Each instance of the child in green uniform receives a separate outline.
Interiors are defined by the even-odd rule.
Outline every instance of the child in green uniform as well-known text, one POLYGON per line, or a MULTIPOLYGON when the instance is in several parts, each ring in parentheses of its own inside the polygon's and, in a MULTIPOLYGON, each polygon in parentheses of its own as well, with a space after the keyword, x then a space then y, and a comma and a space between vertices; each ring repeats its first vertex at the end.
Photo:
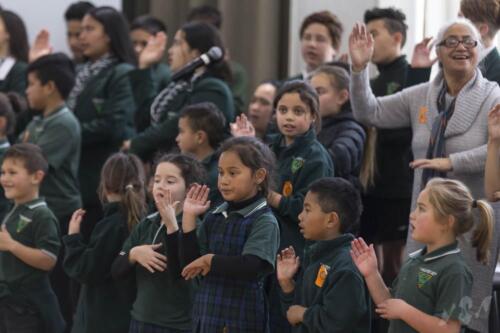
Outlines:
POLYGON ((104 218, 96 224, 87 244, 84 240, 79 228, 85 211, 81 208, 75 211, 70 221, 68 234, 63 239, 66 249, 64 261, 64 269, 69 276, 82 284, 72 331, 74 333, 121 333, 127 331, 130 321, 130 310, 135 296, 135 292, 133 279, 123 279, 115 282, 111 276, 111 265, 121 249, 130 232, 146 214, 145 193, 145 179, 143 167, 137 156, 120 153, 116 153, 109 158, 104 165, 101 174, 100 194, 104 205, 104 218))
POLYGON ((225 201, 214 210, 206 215, 202 225, 197 228, 195 221, 197 217, 205 213, 210 205, 207 201, 209 190, 206 186, 198 186, 190 191, 184 203, 183 232, 182 243, 183 264, 188 264, 181 273, 187 280, 200 274, 204 276, 195 296, 193 312, 193 331, 201 333, 231 332, 250 333, 260 333, 269 332, 269 310, 264 289, 264 279, 275 268, 275 257, 279 244, 279 230, 277 222, 265 199, 270 185, 274 159, 269 148, 257 139, 249 137, 230 138, 220 148, 218 187, 225 201))
MULTIPOLYGON (((368 246, 361 237, 352 242, 351 257, 364 277, 372 298, 377 307, 376 312, 383 318, 390 320, 389 333, 420 332, 459 332, 462 325, 467 325, 472 316, 470 309, 472 302, 470 296, 472 284, 472 275, 464 260, 459 248, 457 238, 470 230, 476 225, 470 239, 471 244, 460 245, 477 247, 477 260, 486 264, 489 255, 488 250, 493 231, 493 211, 486 201, 473 199, 468 188, 459 181, 439 178, 434 178, 429 181, 417 200, 417 206, 410 216, 411 235, 413 239, 426 245, 423 249, 413 252, 403 265, 391 289, 387 288, 377 268, 377 261, 373 245, 368 246), (473 213, 477 208, 480 218, 478 222, 474 222, 473 213)), ((461 241, 470 241, 468 237, 461 241)))
POLYGON ((123 246, 122 251, 114 263, 112 271, 115 278, 120 278, 134 272, 137 286, 137 295, 131 313, 130 333, 154 332, 158 333, 185 332, 191 332, 192 283, 182 279, 180 275, 178 232, 177 221, 182 221, 183 203, 188 190, 194 183, 203 183, 205 174, 201 164, 189 156, 175 154, 161 157, 158 161, 154 176, 153 194, 158 211, 148 216, 135 227, 123 246))
POLYGON ((293 332, 365 333, 370 331, 370 299, 362 276, 354 264, 349 254, 351 241, 355 239, 352 234, 357 228, 362 209, 360 195, 352 184, 341 178, 322 178, 311 184, 304 201, 304 208, 299 216, 301 231, 306 239, 317 241, 310 248, 301 265, 301 273, 296 283, 293 279, 299 268, 299 257, 295 256, 293 247, 286 248, 278 255, 277 268, 277 276, 282 291, 281 296, 283 309, 287 311, 287 319, 294 327, 293 332))
MULTIPOLYGON (((16 122, 15 113, 13 106, 9 98, 9 96, 3 93, 0 93, 0 165, 3 159, 3 156, 10 146, 10 143, 7 136, 11 135, 14 131, 16 122)), ((11 203, 5 196, 3 188, 0 187, 0 221, 2 221, 5 216, 8 212, 10 208, 11 203)))
MULTIPOLYGON (((73 62, 64 53, 55 53, 39 57, 28 66, 28 85, 26 93, 30 108, 35 116, 26 127, 19 137, 19 141, 32 143, 38 145, 42 150, 49 163, 49 170, 40 189, 40 195, 45 198, 49 207, 58 219, 62 236, 67 233, 69 221, 73 212, 82 205, 78 181, 78 168, 80 160, 81 140, 80 124, 75 116, 65 105, 65 101, 73 86, 75 78, 73 62)), ((70 326, 73 314, 70 294, 69 279, 65 274, 62 267, 62 260, 64 256, 64 249, 62 249, 58 262, 51 276, 51 282, 59 301, 66 321, 70 326)))
POLYGON ((182 153, 193 154, 196 159, 202 163, 206 170, 208 175, 207 184, 210 190, 209 198, 212 208, 220 204, 223 200, 217 188, 218 170, 218 156, 216 150, 224 139, 225 118, 216 105, 210 102, 205 102, 188 106, 183 109, 180 114, 178 123, 179 133, 176 138, 177 144, 182 153))
POLYGON ((32 144, 26 144, 13 145, 4 155, 0 180, 1 184, 5 191, 5 196, 14 202, 14 207, 3 220, 0 233, 0 332, 32 332, 59 333, 63 331, 64 324, 56 297, 49 283, 49 272, 55 266, 60 245, 58 234, 58 225, 57 220, 43 199, 39 198, 39 188, 49 165, 43 156, 40 148, 32 144))

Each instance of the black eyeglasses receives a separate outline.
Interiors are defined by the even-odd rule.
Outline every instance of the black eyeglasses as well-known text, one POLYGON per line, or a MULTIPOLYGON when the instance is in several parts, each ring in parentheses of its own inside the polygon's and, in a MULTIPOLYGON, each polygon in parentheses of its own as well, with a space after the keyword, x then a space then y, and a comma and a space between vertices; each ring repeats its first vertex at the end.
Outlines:
POLYGON ((453 37, 448 37, 436 45, 439 46, 444 46, 448 48, 456 48, 461 43, 467 49, 471 49, 477 46, 479 42, 475 40, 470 38, 466 38, 462 40, 457 39, 459 38, 453 37))

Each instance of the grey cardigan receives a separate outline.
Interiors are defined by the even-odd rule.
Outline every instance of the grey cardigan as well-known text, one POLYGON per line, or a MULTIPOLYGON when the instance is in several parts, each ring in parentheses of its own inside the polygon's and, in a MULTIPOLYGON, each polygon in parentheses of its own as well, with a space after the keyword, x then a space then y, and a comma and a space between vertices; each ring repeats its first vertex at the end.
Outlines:
MULTIPOLYGON (((476 74, 462 89, 457 96, 455 110, 445 131, 446 153, 451 161, 453 169, 447 176, 461 181, 468 186, 475 198, 484 198, 484 171, 486 159, 486 145, 488 136, 487 125, 487 115, 490 109, 500 101, 500 89, 496 83, 486 80, 477 68, 476 74)), ((350 90, 352 110, 356 119, 362 123, 380 128, 397 128, 411 126, 413 132, 412 147, 414 159, 425 159, 433 121, 438 114, 437 105, 437 98, 443 83, 443 75, 441 71, 433 81, 414 86, 392 95, 377 98, 373 95, 369 83, 368 70, 366 69, 359 73, 352 73, 350 90)), ((465 321, 469 328, 487 333, 489 308, 484 308, 489 303, 492 287, 492 280, 498 255, 498 228, 499 222, 497 217, 494 239, 491 248, 491 256, 489 265, 482 265, 476 259, 476 251, 465 238, 471 238, 472 231, 459 238, 459 246, 466 261, 473 273, 474 279, 472 295, 471 319, 465 321)), ((415 206, 421 185, 422 169, 415 169, 412 197, 412 210, 415 206)), ((406 255, 423 246, 412 240, 408 233, 406 251, 406 255)))

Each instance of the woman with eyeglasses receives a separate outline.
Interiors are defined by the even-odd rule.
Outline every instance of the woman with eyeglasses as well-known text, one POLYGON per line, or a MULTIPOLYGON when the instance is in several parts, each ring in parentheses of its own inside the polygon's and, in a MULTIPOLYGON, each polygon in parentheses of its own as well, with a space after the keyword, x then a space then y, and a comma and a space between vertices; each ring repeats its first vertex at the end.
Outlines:
MULTIPOLYGON (((478 68, 479 54, 482 48, 481 37, 476 27, 467 19, 459 18, 442 27, 437 37, 436 51, 440 65, 440 73, 430 82, 406 89, 394 95, 376 98, 370 89, 367 65, 372 55, 374 41, 364 25, 358 24, 354 27, 349 39, 349 47, 352 63, 351 86, 351 103, 355 118, 365 124, 379 128, 399 128, 411 126, 413 131, 412 148, 414 159, 410 166, 415 169, 412 200, 412 208, 415 209, 418 194, 432 177, 446 177, 459 180, 466 184, 476 198, 482 198, 484 191, 484 172, 486 157, 486 145, 488 137, 487 116, 490 109, 500 102, 500 89, 497 84, 485 79, 478 68)), ((462 312, 464 316, 453 316, 447 319, 457 319, 471 332, 486 332, 487 328, 492 281, 497 256, 498 244, 497 236, 490 247, 491 254, 487 265, 480 264, 470 243, 471 233, 467 233, 465 238, 460 239, 458 246, 473 273, 472 299, 460 300, 456 307, 462 312)), ((406 253, 412 253, 422 246, 408 236, 406 253)), ((415 273, 415 283, 421 278, 420 273, 415 273)), ((455 313, 456 309, 448 309, 449 313, 455 313)))

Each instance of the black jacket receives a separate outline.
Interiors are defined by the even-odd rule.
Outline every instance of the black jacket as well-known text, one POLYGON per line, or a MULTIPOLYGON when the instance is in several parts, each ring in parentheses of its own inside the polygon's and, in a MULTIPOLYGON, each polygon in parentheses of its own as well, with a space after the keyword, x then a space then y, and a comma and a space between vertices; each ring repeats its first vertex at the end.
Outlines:
POLYGON ((318 135, 318 140, 327 150, 332 160, 335 167, 335 176, 343 178, 349 181, 358 188, 360 184, 358 179, 363 156, 364 143, 366 135, 365 131, 361 125, 355 121, 348 102, 346 104, 339 114, 322 118, 322 128, 318 135))

